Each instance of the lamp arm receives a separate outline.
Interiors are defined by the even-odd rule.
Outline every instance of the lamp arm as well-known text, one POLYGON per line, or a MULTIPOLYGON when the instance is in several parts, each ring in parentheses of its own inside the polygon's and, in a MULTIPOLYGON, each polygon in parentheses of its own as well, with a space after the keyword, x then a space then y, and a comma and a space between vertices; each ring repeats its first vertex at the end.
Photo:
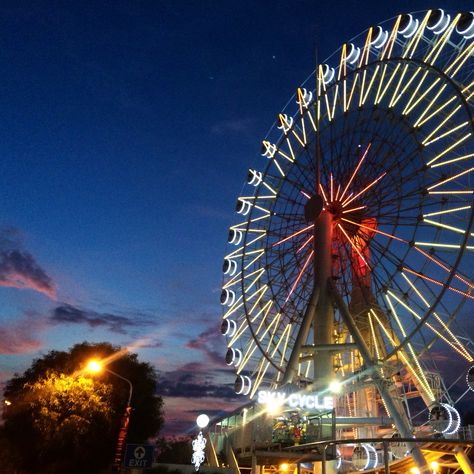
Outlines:
POLYGON ((109 369, 107 368, 105 368, 105 370, 113 375, 114 375, 128 383, 129 387, 129 394, 127 403, 127 407, 130 407, 131 405, 131 401, 133 390, 133 386, 130 380, 109 369))

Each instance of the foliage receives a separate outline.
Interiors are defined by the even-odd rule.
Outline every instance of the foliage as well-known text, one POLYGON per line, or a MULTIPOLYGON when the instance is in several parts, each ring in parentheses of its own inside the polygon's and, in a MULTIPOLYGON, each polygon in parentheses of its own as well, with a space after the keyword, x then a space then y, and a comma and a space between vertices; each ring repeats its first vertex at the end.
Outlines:
POLYGON ((139 362, 136 354, 131 354, 107 343, 92 344, 84 343, 73 346, 68 352, 52 351, 43 357, 34 361, 29 369, 22 375, 17 375, 7 383, 3 396, 12 403, 3 413, 4 423, 3 434, 11 460, 17 473, 88 473, 92 474, 100 471, 112 462, 122 416, 126 407, 130 387, 125 381, 107 371, 92 376, 82 370, 91 358, 102 360, 108 369, 130 380, 133 385, 132 410, 127 438, 127 443, 143 442, 158 432, 162 424, 162 399, 156 396, 157 380, 151 364, 139 362))
POLYGON ((111 387, 81 375, 75 377, 49 372, 47 376, 32 383, 26 383, 24 387, 28 394, 28 400, 34 425, 45 441, 61 444, 65 437, 68 438, 74 434, 81 436, 87 434, 94 422, 101 418, 107 423, 112 419, 112 409, 110 403, 111 387))
POLYGON ((192 440, 188 437, 181 437, 177 438, 159 438, 156 443, 158 454, 156 459, 158 463, 171 464, 186 464, 191 463, 191 459, 193 451, 192 448, 192 440))

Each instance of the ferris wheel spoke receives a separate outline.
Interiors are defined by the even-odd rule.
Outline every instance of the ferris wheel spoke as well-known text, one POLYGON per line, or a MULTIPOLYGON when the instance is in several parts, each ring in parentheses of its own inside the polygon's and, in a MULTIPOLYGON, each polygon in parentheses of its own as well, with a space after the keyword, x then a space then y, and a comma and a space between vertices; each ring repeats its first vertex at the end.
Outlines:
POLYGON ((450 251, 465 249, 470 250, 474 250, 474 246, 473 245, 469 245, 463 246, 459 244, 433 242, 431 242, 415 241, 415 245, 419 247, 429 247, 431 248, 443 250, 450 251))
POLYGON ((474 51, 474 43, 471 42, 465 49, 462 53, 458 55, 454 61, 448 66, 444 69, 444 73, 449 75, 449 77, 453 78, 465 63, 470 57, 474 51))
MULTIPOLYGON (((441 339, 442 339, 461 355, 465 358, 470 362, 474 362, 474 359, 469 353, 464 346, 440 317, 436 312, 432 312, 434 317, 442 328, 441 330, 449 336, 452 339, 450 340, 446 337, 438 330, 434 328, 431 324, 427 322, 427 326, 441 339)), ((401 275, 407 282, 412 289, 422 301, 427 309, 430 305, 427 300, 413 282, 413 281, 408 278, 405 273, 402 272, 401 275)))
POLYGON ((463 291, 451 286, 447 285, 444 283, 436 279, 432 278, 429 277, 423 274, 410 269, 404 266, 403 270, 432 283, 441 287, 446 288, 467 298, 474 299, 474 295, 468 292, 463 291))
POLYGON ((311 224, 311 225, 299 230, 285 238, 271 245, 274 247, 291 239, 295 237, 296 236, 308 231, 310 229, 314 228, 314 224, 311 224))
MULTIPOLYGON (((414 368, 408 361, 408 357, 405 351, 401 352, 401 354, 410 368, 413 376, 416 378, 424 392, 431 402, 435 402, 435 397, 431 388, 426 378, 425 373, 421 367, 412 345, 410 341, 406 344, 411 355, 411 360, 416 364, 414 368)), ((389 290, 385 296, 403 339, 406 341, 407 335, 394 306, 389 295, 391 296, 399 302, 401 301, 391 292, 389 290)), ((407 309, 410 309, 406 306, 403 306, 407 309)))
POLYGON ((434 45, 425 57, 424 62, 431 65, 434 65, 441 52, 448 42, 461 16, 462 15, 458 13, 453 19, 447 27, 444 33, 440 36, 438 38, 434 45))
MULTIPOLYGON (((453 273, 453 277, 465 284, 469 288, 465 291, 446 285, 438 280, 432 278, 421 272, 417 272, 411 269, 404 267, 405 270, 418 276, 439 286, 445 286, 450 290, 469 298, 474 299, 474 296, 470 293, 474 288, 473 284, 469 282, 461 275, 457 272, 453 273)), ((411 246, 409 242, 399 238, 394 239, 408 245, 429 260, 450 274, 453 271, 449 267, 415 245, 411 246)), ((389 251, 386 247, 382 247, 381 251, 381 255, 390 253, 393 258, 393 264, 397 267, 401 265, 405 265, 403 259, 401 259, 395 254, 389 251)), ((390 235, 381 231, 376 232, 389 238, 390 235)), ((374 245, 378 242, 373 241, 374 245)), ((377 246, 373 249, 376 250, 377 246)), ((391 236, 392 239, 395 236, 391 236)))
POLYGON ((427 187, 427 191, 429 192, 436 188, 443 185, 447 183, 451 183, 452 181, 457 179, 474 171, 474 167, 471 167, 454 175, 444 179, 431 185, 431 186, 427 187))
POLYGON ((288 295, 285 300, 285 305, 288 300, 289 300, 305 271, 308 265, 312 260, 313 259, 314 251, 311 251, 304 264, 289 292, 288 295))

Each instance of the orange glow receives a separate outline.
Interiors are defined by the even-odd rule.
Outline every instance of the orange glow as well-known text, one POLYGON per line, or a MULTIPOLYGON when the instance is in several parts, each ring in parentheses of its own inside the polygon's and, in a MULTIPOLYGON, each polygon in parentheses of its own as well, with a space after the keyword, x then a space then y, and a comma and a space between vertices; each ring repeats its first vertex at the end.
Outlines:
POLYGON ((370 142, 367 147, 359 161, 349 180, 340 197, 341 201, 342 200, 349 187, 357 173, 369 150, 371 146, 370 142))
POLYGON ((315 251, 311 251, 311 252, 304 264, 302 269, 301 270, 286 299, 285 302, 286 303, 295 289, 299 282, 305 270, 312 258, 315 251))
POLYGON ((330 198, 332 202, 334 198, 334 187, 333 176, 331 172, 330 177, 330 198))
MULTIPOLYGON (((408 241, 385 232, 366 226, 360 223, 357 223, 349 219, 345 218, 340 219, 354 225, 358 225, 360 227, 385 236, 404 243, 408 245, 408 241)), ((417 246, 413 246, 414 249, 430 260, 434 263, 442 268, 447 272, 450 273, 451 269, 439 261, 417 246)), ((461 276, 455 273, 454 277, 465 284, 470 288, 474 289, 474 285, 469 283, 468 281, 461 276)))
POLYGON ((358 207, 345 210, 342 211, 342 214, 351 212, 363 209, 364 209, 368 206, 360 206, 358 207))
POLYGON ((352 224, 371 231, 385 236, 404 243, 408 243, 406 240, 384 232, 362 224, 361 223, 357 223, 346 218, 341 218, 341 220, 345 221, 352 224))
POLYGON ((364 188, 360 192, 350 199, 349 198, 345 201, 342 203, 343 207, 347 206, 350 202, 354 201, 356 198, 360 196, 369 189, 373 186, 379 181, 386 175, 386 172, 383 173, 377 178, 372 182, 364 188))
POLYGON ((272 247, 274 247, 280 244, 285 242, 294 237, 310 229, 315 225, 313 224, 309 226, 296 232, 285 238, 273 244, 272 247))
POLYGON ((368 264, 364 257, 360 251, 350 238, 344 229, 341 225, 342 224, 337 224, 337 225, 343 233, 346 238, 356 252, 359 256, 365 265, 368 267, 368 264))
POLYGON ((324 189, 322 185, 320 183, 319 187, 322 194, 324 200, 327 205, 328 201, 328 200, 324 191, 324 189))
POLYGON ((309 243, 310 242, 314 239, 314 235, 313 235, 309 237, 297 251, 296 253, 298 253, 306 247, 309 243))
POLYGON ((422 274, 409 269, 405 267, 402 270, 408 272, 426 280, 435 284, 439 286, 445 287, 450 290, 471 299, 474 299, 474 295, 464 292, 456 288, 449 286, 448 286, 443 283, 439 281, 426 276, 422 274))
POLYGON ((89 361, 86 367, 86 370, 93 373, 98 373, 102 371, 103 370, 103 366, 101 362, 97 360, 94 359, 89 361))

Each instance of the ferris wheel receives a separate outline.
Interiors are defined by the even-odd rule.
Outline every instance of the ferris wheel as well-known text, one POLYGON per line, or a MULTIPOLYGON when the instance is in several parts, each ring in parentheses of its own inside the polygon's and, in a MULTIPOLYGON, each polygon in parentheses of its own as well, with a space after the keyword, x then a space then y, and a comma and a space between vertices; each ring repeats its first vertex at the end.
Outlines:
POLYGON ((237 198, 237 221, 230 227, 221 298, 223 309, 222 332, 227 338, 226 362, 236 368, 236 391, 252 398, 261 387, 279 387, 289 383, 325 390, 335 379, 343 386, 336 403, 340 414, 355 414, 362 399, 371 406, 371 413, 382 411, 395 417, 399 431, 411 432, 414 417, 401 406, 402 392, 416 394, 430 410, 433 418, 440 413, 451 422, 432 425, 446 433, 459 426, 457 412, 436 366, 435 354, 449 352, 466 373, 473 373, 474 349, 464 329, 474 297, 473 267, 474 137, 474 12, 450 13, 438 9, 414 14, 404 14, 369 29, 340 48, 301 85, 262 144, 262 170, 249 169, 246 192, 237 198), (369 378, 374 392, 367 389, 369 378))

